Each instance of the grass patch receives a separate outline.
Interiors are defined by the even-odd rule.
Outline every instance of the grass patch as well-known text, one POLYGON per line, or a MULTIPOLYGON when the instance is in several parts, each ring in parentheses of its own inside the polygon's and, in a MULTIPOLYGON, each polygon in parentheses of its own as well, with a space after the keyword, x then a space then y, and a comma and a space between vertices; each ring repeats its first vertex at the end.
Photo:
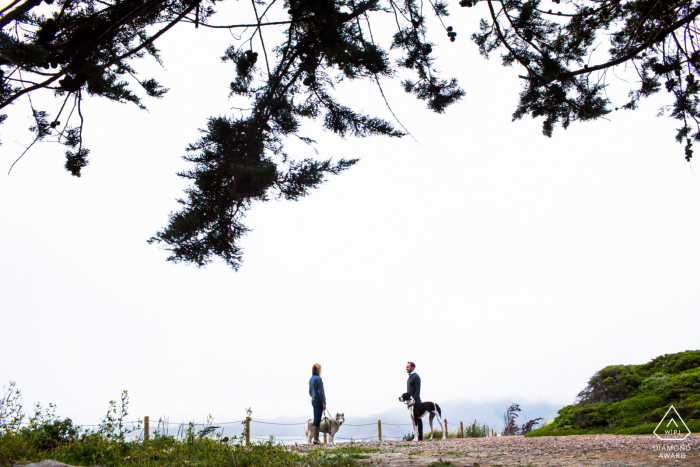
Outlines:
MULTIPOLYGON (((621 428, 613 430, 603 427, 588 429, 579 429, 570 427, 562 428, 558 428, 551 425, 530 432, 524 437, 551 436, 586 435, 605 434, 628 435, 642 435, 653 434, 658 424, 656 423, 649 423, 631 427, 621 428)), ((700 433, 700 420, 689 420, 686 424, 691 433, 700 433)))
POLYGON ((452 462, 439 459, 438 461, 428 464, 428 467, 448 467, 453 466, 452 462))
POLYGON ((338 455, 348 455, 350 456, 362 454, 377 453, 382 451, 379 449, 369 448, 358 446, 342 446, 340 447, 326 448, 326 451, 330 453, 334 453, 338 455))
POLYGON ((335 448, 327 448, 327 449, 337 453, 351 454, 364 453, 373 453, 380 452, 380 449, 369 448, 358 446, 342 446, 335 448))

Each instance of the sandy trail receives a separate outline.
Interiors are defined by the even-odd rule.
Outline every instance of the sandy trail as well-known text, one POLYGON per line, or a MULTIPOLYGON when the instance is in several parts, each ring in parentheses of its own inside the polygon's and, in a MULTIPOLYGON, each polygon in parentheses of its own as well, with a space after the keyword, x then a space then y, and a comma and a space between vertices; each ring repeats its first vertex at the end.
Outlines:
MULTIPOLYGON (((381 451, 368 454, 369 458, 359 461, 367 464, 390 466, 429 465, 440 460, 451 462, 453 466, 494 467, 560 466, 564 467, 585 466, 617 467, 628 466, 700 466, 700 434, 693 434, 683 441, 661 441, 653 435, 643 436, 602 435, 529 438, 513 437, 460 439, 438 440, 419 442, 388 441, 384 442, 358 442, 353 445, 381 451)), ((329 447, 327 452, 332 452, 333 447, 329 447)))

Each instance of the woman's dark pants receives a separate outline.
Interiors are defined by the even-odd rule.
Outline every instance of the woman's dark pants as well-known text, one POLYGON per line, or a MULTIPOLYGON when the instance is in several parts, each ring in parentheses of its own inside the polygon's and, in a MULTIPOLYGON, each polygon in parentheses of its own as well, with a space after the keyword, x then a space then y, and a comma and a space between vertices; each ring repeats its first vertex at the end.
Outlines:
POLYGON ((320 427, 321 418, 322 418, 323 405, 322 401, 318 400, 312 400, 313 414, 314 418, 313 422, 313 426, 318 427, 320 427))

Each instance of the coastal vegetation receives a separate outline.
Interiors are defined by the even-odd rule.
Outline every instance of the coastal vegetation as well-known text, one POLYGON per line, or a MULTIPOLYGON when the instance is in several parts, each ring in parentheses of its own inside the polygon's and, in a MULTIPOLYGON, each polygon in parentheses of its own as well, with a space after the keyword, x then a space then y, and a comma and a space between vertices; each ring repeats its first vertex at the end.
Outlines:
POLYGON ((615 434, 652 434, 672 404, 691 432, 700 432, 700 350, 692 350, 658 357, 643 365, 611 365, 600 370, 591 377, 586 387, 578 395, 576 402, 559 410, 558 416, 550 423, 525 435, 536 436, 610 433, 615 434))
POLYGON ((111 401, 107 414, 97 427, 86 429, 74 424, 70 418, 56 417, 55 406, 50 404, 45 410, 37 403, 32 416, 26 418, 21 405, 21 393, 11 382, 9 388, 0 401, 0 465, 13 465, 50 459, 76 466, 129 467, 149 467, 195 465, 199 467, 300 466, 338 467, 355 465, 357 459, 365 457, 359 452, 350 451, 332 454, 323 449, 313 449, 302 455, 293 446, 290 450, 272 439, 245 446, 245 436, 223 437, 216 430, 211 418, 199 429, 192 423, 182 427, 175 436, 169 434, 162 421, 148 440, 138 434, 141 430, 140 425, 124 422, 128 412, 128 395, 126 391, 122 394, 121 403, 111 401))

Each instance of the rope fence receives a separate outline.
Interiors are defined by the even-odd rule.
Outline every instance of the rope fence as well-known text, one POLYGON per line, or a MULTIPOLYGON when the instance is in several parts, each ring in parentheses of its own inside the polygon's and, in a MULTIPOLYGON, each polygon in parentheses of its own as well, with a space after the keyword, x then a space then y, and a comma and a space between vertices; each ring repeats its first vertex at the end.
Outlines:
MULTIPOLYGON (((305 425, 306 423, 307 422, 293 423, 280 423, 266 422, 253 420, 251 419, 252 424, 253 423, 264 424, 272 425, 287 426, 292 426, 305 425)), ((242 423, 244 421, 242 421, 238 423, 242 423)))
MULTIPOLYGON (((164 426, 167 431, 172 426, 176 426, 180 429, 190 426, 199 426, 216 429, 223 425, 244 424, 245 444, 249 445, 251 439, 258 440, 270 440, 272 435, 267 437, 251 436, 250 423, 278 426, 303 426, 309 422, 287 423, 280 423, 255 420, 249 417, 243 420, 215 423, 211 421, 206 423, 186 422, 172 422, 162 419, 158 420, 158 426, 164 426)), ((395 426, 412 427, 414 424, 404 423, 383 423, 380 419, 375 423, 355 424, 343 423, 344 426, 357 427, 377 426, 377 435, 361 438, 353 438, 335 437, 335 439, 349 441, 366 441, 375 439, 379 441, 386 439, 404 440, 406 437, 399 437, 382 435, 382 426, 395 426)), ((133 426, 128 433, 137 433, 136 437, 143 436, 143 441, 148 441, 150 437, 150 421, 149 416, 145 416, 143 420, 121 422, 121 427, 133 426)), ((496 431, 485 425, 479 426, 473 424, 467 426, 470 431, 481 430, 486 437, 493 437, 498 436, 496 431)), ((453 434, 464 437, 464 424, 460 420, 458 428, 453 429, 453 434)), ((443 419, 443 428, 446 434, 450 434, 447 419, 443 419)), ((81 428, 86 427, 91 428, 105 426, 104 422, 98 425, 75 425, 81 428)), ((282 440, 283 441, 293 442, 308 439, 305 437, 282 440)), ((31 422, 21 422, 20 425, 31 425, 31 422)), ((324 433, 324 444, 327 440, 327 433, 324 433)), ((112 421, 111 426, 117 425, 112 421)))

